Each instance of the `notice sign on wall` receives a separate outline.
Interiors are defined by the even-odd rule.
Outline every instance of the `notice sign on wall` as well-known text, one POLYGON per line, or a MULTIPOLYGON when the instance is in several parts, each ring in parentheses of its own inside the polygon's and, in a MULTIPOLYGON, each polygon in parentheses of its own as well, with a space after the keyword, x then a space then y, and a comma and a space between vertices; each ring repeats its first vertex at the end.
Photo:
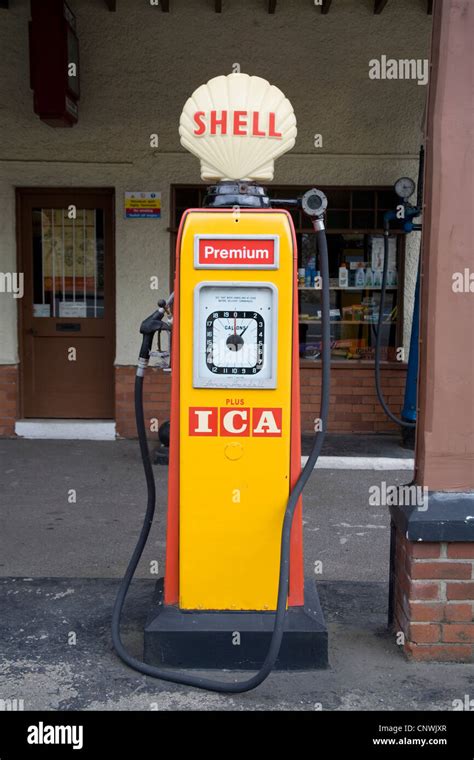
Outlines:
POLYGON ((161 218, 161 193, 157 192, 125 192, 125 218, 148 218, 157 219, 161 218))

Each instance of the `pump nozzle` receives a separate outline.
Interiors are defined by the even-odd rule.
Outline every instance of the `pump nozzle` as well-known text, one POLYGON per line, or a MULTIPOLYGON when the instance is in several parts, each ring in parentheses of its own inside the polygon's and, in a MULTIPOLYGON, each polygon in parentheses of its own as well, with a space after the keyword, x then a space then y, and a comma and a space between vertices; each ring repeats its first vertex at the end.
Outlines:
POLYGON ((173 292, 167 301, 163 299, 158 302, 158 309, 145 319, 140 326, 140 332, 143 336, 142 343, 139 354, 139 362, 137 371, 137 375, 142 376, 145 368, 148 364, 150 354, 152 347, 153 339, 156 332, 166 331, 171 332, 171 324, 162 320, 165 314, 170 314, 170 307, 173 301, 174 296, 173 292))

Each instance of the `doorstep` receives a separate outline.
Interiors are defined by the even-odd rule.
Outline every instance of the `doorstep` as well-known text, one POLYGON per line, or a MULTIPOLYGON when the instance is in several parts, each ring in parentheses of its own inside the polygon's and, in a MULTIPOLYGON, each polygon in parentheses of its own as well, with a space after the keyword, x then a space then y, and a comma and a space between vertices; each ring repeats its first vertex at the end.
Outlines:
POLYGON ((54 419, 23 419, 15 422, 15 432, 18 437, 30 439, 73 440, 116 440, 116 422, 112 420, 54 419))

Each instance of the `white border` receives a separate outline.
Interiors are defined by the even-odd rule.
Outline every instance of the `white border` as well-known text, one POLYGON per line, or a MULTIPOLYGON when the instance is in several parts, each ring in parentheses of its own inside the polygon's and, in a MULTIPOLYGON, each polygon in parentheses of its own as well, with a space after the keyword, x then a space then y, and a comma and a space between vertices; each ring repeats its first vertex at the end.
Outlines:
POLYGON ((270 282, 239 281, 223 282, 214 280, 200 282, 194 289, 194 315, 193 338, 193 388, 254 389, 275 389, 277 385, 277 341, 278 319, 278 290, 274 284, 270 282), (199 370, 199 358, 202 348, 200 344, 200 291, 206 287, 229 288, 243 287, 248 288, 266 288, 271 290, 272 294, 271 324, 272 328, 271 348, 272 352, 271 373, 270 378, 262 379, 257 377, 229 375, 226 383, 224 377, 201 377, 199 370))
MULTIPOLYGON (((367 456, 365 457, 335 456, 320 456, 315 465, 314 469, 359 470, 398 471, 406 470, 413 471, 414 467, 414 458, 376 457, 367 456)), ((303 467, 308 460, 308 456, 300 458, 303 467)))
POLYGON ((265 234, 250 234, 246 235, 238 234, 231 235, 225 234, 194 234, 194 269, 247 269, 274 270, 279 268, 280 239, 279 235, 265 234), (215 263, 207 264, 201 264, 199 261, 199 242, 206 239, 213 240, 273 240, 274 244, 274 264, 254 264, 246 263, 238 264, 234 263, 228 264, 215 263))
POLYGON ((116 441, 116 421, 64 419, 28 419, 26 420, 17 420, 15 424, 15 432, 18 437, 29 439, 66 440, 85 440, 116 441))

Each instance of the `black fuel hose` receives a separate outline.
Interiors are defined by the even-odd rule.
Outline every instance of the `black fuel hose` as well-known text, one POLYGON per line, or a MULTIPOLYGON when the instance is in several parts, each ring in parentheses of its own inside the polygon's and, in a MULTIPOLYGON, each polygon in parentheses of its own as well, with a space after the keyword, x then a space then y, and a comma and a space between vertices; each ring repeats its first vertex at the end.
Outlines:
POLYGON ((273 669, 278 656, 284 631, 289 581, 290 535, 295 510, 304 487, 313 471, 322 448, 328 418, 330 391, 330 331, 329 314, 330 304, 328 251, 325 233, 323 228, 316 231, 319 252, 322 282, 322 383, 320 409, 321 430, 316 433, 312 449, 304 468, 290 494, 285 511, 282 530, 278 594, 274 626, 268 652, 259 671, 246 680, 225 682, 168 669, 161 669, 147 664, 130 655, 122 642, 120 630, 121 615, 128 590, 146 543, 153 522, 156 498, 155 483, 146 435, 143 406, 143 376, 137 376, 135 383, 135 411, 138 435, 148 494, 146 514, 139 538, 118 591, 114 606, 112 620, 112 638, 115 649, 122 660, 132 668, 148 676, 170 682, 222 693, 241 693, 252 690, 263 682, 273 669))
POLYGON ((388 224, 384 221, 384 258, 382 278, 379 308, 379 314, 377 328, 375 348, 375 382, 377 395, 380 403, 384 411, 389 418, 397 424, 403 427, 412 428, 416 428, 416 423, 408 422, 397 417, 389 408, 384 397, 381 385, 381 369, 380 365, 381 357, 382 329, 384 314, 384 309, 387 281, 389 250, 389 231, 388 224))

